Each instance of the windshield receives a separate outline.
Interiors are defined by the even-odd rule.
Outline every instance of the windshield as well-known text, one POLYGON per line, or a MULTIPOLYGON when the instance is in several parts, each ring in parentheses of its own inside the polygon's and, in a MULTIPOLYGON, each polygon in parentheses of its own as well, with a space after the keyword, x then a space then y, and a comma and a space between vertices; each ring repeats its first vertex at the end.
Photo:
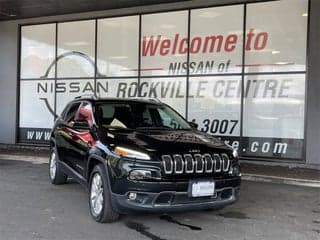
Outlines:
POLYGON ((169 107, 165 105, 161 105, 144 103, 118 103, 105 102, 96 104, 95 113, 98 126, 109 127, 123 128, 138 129, 166 129, 170 130, 187 129, 191 129, 190 125, 177 113, 169 107))

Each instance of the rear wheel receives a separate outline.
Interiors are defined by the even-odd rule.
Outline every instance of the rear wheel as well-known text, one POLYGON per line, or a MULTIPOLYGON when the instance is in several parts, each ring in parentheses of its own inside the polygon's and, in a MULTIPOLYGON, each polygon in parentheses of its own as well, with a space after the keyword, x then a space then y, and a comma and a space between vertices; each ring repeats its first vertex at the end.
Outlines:
POLYGON ((90 175, 89 190, 89 202, 90 210, 91 214, 95 221, 102 223, 107 222, 114 222, 119 218, 119 214, 115 212, 112 208, 111 203, 111 198, 108 186, 108 181, 106 173, 103 165, 98 163, 94 168, 90 175))
POLYGON ((50 155, 49 164, 49 173, 50 179, 52 184, 58 185, 63 184, 67 182, 67 175, 62 172, 61 169, 61 168, 58 163, 58 156, 56 151, 55 148, 53 148, 50 155))

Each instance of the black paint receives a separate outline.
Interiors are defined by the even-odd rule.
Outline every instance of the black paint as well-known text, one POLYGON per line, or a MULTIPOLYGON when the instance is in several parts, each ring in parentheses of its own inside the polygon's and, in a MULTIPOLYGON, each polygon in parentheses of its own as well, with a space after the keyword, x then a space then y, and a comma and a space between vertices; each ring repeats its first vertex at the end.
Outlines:
POLYGON ((127 227, 134 230, 151 239, 152 240, 167 240, 153 234, 148 231, 149 229, 149 227, 147 227, 144 225, 140 223, 131 221, 127 221, 125 224, 127 227))
POLYGON ((173 223, 178 224, 178 225, 187 227, 191 229, 191 230, 195 230, 198 231, 203 229, 200 227, 187 224, 181 223, 178 221, 172 218, 171 216, 167 215, 163 215, 161 216, 160 217, 161 220, 165 220, 171 223, 173 223))

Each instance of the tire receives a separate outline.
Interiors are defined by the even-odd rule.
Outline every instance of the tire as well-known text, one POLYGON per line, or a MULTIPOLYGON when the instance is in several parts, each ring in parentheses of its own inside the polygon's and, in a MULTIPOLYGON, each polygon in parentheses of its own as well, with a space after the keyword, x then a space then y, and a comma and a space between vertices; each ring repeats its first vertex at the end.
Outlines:
POLYGON ((88 198, 89 202, 90 212, 94 220, 100 223, 104 223, 108 222, 108 223, 116 221, 119 217, 119 214, 114 211, 111 204, 111 197, 109 189, 108 181, 108 177, 105 169, 102 164, 97 164, 93 169, 90 175, 89 188, 88 198))
POLYGON ((52 184, 57 185, 65 184, 67 181, 67 176, 66 174, 62 172, 61 168, 58 163, 59 158, 57 152, 55 148, 52 148, 50 155, 49 162, 49 176, 52 184))

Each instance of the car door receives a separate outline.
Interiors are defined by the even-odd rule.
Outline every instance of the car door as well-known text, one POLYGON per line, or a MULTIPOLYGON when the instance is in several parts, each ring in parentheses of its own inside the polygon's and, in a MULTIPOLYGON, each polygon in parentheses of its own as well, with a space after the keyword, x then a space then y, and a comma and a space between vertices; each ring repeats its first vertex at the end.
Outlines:
POLYGON ((91 147, 94 143, 94 138, 92 135, 92 128, 94 121, 92 107, 91 102, 83 101, 80 106, 75 116, 74 121, 68 129, 69 133, 72 137, 70 153, 69 154, 69 158, 75 170, 82 175, 83 175, 87 163, 89 151, 91 147))
POLYGON ((55 129, 56 146, 60 160, 64 162, 71 167, 72 167, 72 162, 70 158, 70 151, 72 148, 72 134, 70 130, 71 125, 72 126, 76 113, 77 113, 80 106, 81 102, 75 102, 70 104, 66 107, 66 111, 62 114, 62 116, 58 118, 55 129))

